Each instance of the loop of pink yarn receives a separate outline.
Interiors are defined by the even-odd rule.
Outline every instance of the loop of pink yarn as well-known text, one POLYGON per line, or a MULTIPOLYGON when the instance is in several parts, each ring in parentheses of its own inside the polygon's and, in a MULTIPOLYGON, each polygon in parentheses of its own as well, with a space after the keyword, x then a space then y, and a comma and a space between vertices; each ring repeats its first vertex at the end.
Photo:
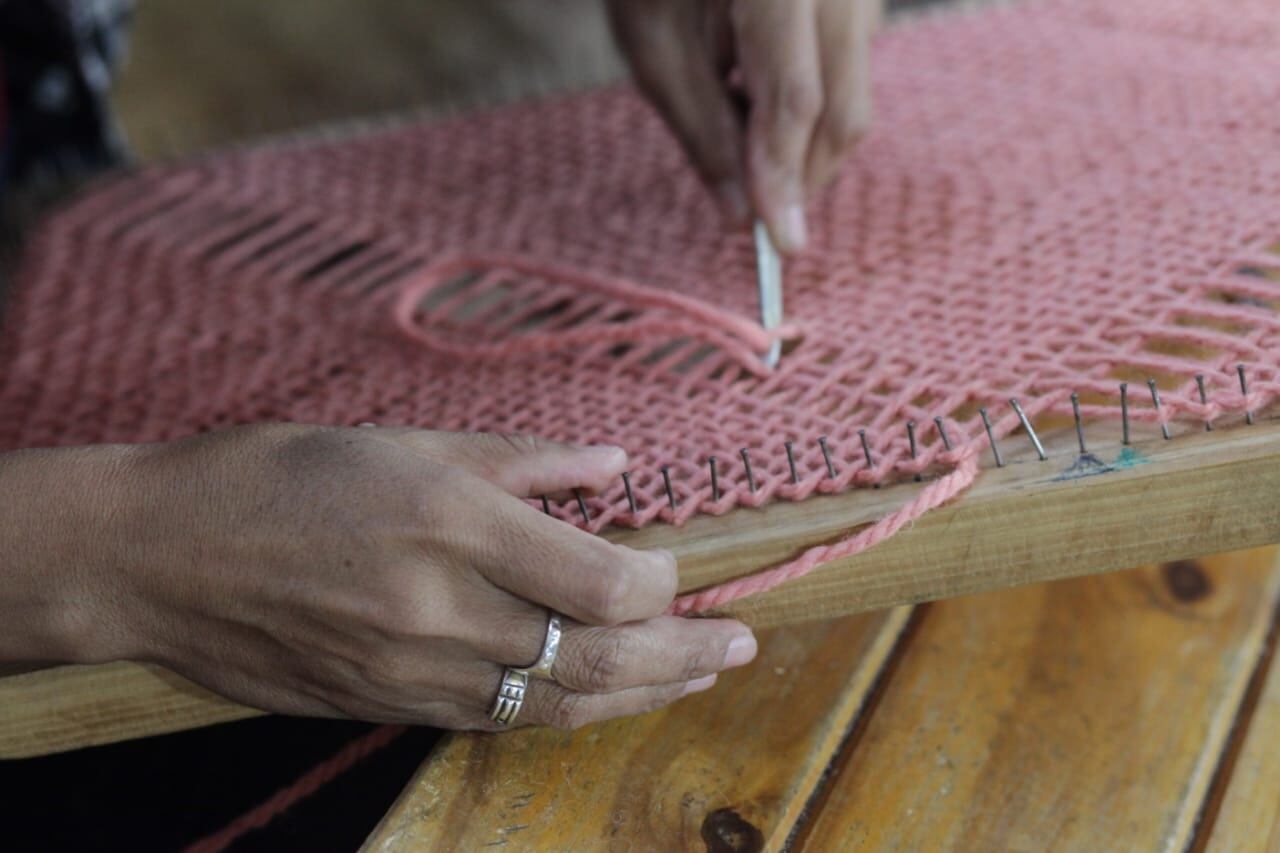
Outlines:
POLYGON ((392 309, 394 323, 405 336, 433 351, 448 355, 503 359, 590 345, 688 337, 713 343, 742 366, 755 374, 767 373, 759 357, 774 341, 796 337, 799 331, 793 323, 775 330, 766 330, 755 322, 676 292, 647 287, 626 280, 508 254, 457 255, 442 261, 401 287, 392 309), (418 307, 424 297, 452 277, 479 269, 504 269, 530 276, 567 283, 585 291, 594 291, 634 307, 664 310, 662 318, 613 324, 596 324, 523 336, 499 343, 452 343, 416 322, 418 307))
POLYGON ((915 499, 856 534, 834 544, 814 546, 793 560, 763 571, 678 597, 667 611, 673 615, 688 615, 713 610, 731 602, 767 591, 807 574, 823 564, 855 555, 885 540, 932 509, 942 505, 968 489, 976 479, 979 469, 974 453, 970 452, 955 469, 923 489, 915 499))

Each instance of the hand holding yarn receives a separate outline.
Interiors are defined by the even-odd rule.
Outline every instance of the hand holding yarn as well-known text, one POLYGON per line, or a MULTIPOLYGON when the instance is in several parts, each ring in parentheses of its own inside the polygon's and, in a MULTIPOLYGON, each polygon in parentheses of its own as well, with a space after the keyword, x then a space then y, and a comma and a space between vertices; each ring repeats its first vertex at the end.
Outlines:
POLYGON ((550 610, 562 615, 564 629, 553 678, 531 682, 519 722, 568 727, 656 708, 714 683, 716 672, 751 659, 756 644, 746 626, 731 620, 689 620, 662 615, 676 594, 676 566, 671 554, 619 547, 541 513, 520 498, 604 486, 618 477, 627 459, 618 448, 564 446, 525 438, 381 428, 349 429, 274 425, 242 428, 129 451, 121 468, 127 488, 115 511, 118 535, 100 544, 99 624, 112 630, 98 640, 98 656, 157 661, 231 699, 276 712, 467 728, 497 728, 487 717, 505 667, 527 667, 539 656, 550 610))
POLYGON ((753 213, 766 222, 776 245, 787 254, 799 251, 806 241, 804 199, 832 178, 846 152, 864 130, 870 118, 870 37, 879 18, 880 4, 872 0, 607 0, 615 32, 640 86, 668 122, 730 219, 740 223, 753 213))

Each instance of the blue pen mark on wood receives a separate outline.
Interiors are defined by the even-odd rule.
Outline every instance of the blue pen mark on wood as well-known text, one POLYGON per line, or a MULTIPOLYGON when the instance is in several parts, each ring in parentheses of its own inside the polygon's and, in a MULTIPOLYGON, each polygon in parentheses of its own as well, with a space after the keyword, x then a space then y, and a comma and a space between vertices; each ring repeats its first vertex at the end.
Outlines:
POLYGON ((1148 463, 1150 460, 1137 450, 1130 447, 1123 447, 1119 455, 1113 464, 1113 468, 1117 470, 1124 470, 1148 463))
POLYGON ((1080 454, 1070 467, 1054 478, 1054 482, 1075 479, 1107 473, 1116 469, 1108 465, 1091 453, 1080 454))

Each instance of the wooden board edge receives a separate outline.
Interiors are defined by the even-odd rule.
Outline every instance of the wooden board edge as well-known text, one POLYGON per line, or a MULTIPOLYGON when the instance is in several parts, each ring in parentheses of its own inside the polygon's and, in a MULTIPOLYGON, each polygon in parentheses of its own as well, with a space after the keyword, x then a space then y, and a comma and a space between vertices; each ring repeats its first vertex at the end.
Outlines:
POLYGON ((160 667, 119 662, 99 665, 59 667, 0 679, 0 760, 22 759, 249 718, 266 713, 229 701, 160 667))
MULTIPOLYGON (((968 495, 921 518, 912 527, 867 552, 825 566, 782 587, 724 608, 757 628, 820 619, 1000 588, 1280 542, 1280 503, 1269 497, 1280 493, 1280 424, 1271 422, 1252 427, 1136 443, 1127 452, 1145 461, 1092 478, 1062 478, 1075 456, 1052 450, 1048 463, 1011 455, 1008 467, 984 472, 968 495)), ((37 755, 241 718, 261 713, 220 699, 175 676, 157 677, 155 669, 117 662, 101 678, 97 667, 65 667, 0 678, 0 758, 37 755)), ((683 528, 657 527, 611 534, 611 538, 638 547, 670 547, 680 559, 686 588, 754 571, 859 528, 910 497, 915 486, 908 485, 738 511, 722 518, 697 518, 683 528)))
MULTIPOLYGON (((1048 462, 1026 461, 983 473, 969 494, 920 518, 912 526, 870 550, 829 564, 774 590, 730 604, 722 610, 760 627, 817 619, 1170 560, 1184 559, 1280 542, 1280 502, 1259 497, 1280 494, 1280 426, 1272 425, 1144 443, 1120 450, 1131 465, 1091 476, 1066 476, 1078 458, 1075 453, 1052 455, 1048 462)), ((617 538, 627 544, 671 548, 680 559, 685 586, 695 588, 747 574, 859 529, 871 506, 881 513, 913 493, 884 489, 775 505, 726 517, 723 531, 704 519, 684 536, 657 527, 617 538)))

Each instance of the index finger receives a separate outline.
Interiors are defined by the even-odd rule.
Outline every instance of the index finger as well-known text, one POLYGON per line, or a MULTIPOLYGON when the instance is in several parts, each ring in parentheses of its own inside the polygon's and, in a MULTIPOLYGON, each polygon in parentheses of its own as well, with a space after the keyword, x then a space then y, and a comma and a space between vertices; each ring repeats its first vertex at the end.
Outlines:
POLYGON ((754 204, 781 251, 797 253, 805 244, 804 191, 807 154, 823 104, 823 87, 819 61, 817 25, 812 0, 760 0, 733 5, 734 25, 744 86, 750 101, 747 138, 748 177, 754 204))
POLYGON ((519 597, 545 606, 588 625, 610 625, 651 618, 664 612, 674 598, 678 584, 675 558, 666 551, 643 551, 617 545, 537 511, 521 501, 499 492, 478 511, 479 520, 459 532, 472 540, 467 552, 475 555, 474 567, 492 583, 519 597))
POLYGON ((742 145, 743 127, 717 66, 716 45, 719 33, 707 31, 723 21, 719 15, 706 16, 701 4, 682 1, 648 9, 617 0, 608 5, 619 45, 631 65, 637 84, 655 105, 685 149, 691 161, 732 222, 740 224, 750 220, 743 177, 742 145))

